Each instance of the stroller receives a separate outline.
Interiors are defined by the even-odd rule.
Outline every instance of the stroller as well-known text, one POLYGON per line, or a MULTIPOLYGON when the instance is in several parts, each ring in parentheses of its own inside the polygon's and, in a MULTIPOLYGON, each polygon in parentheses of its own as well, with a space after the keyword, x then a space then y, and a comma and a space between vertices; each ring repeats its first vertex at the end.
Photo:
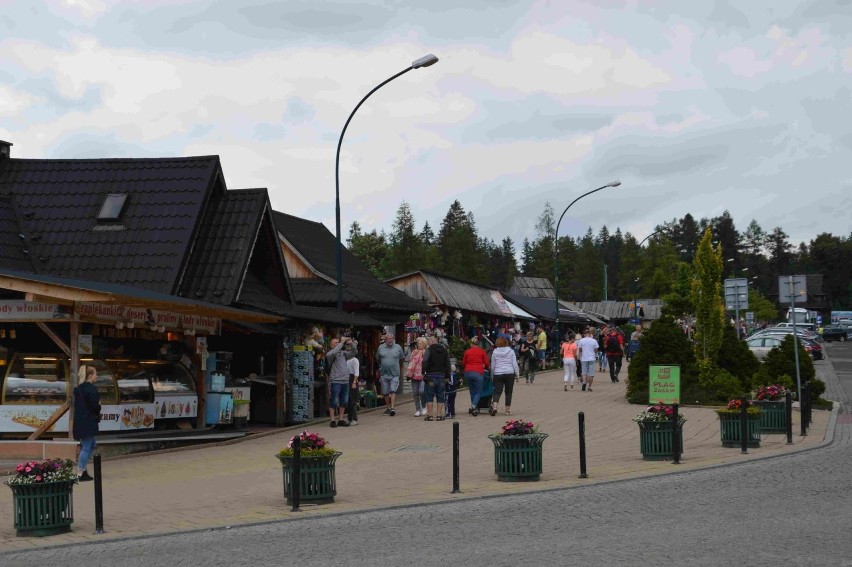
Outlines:
POLYGON ((478 405, 478 409, 489 409, 491 405, 494 386, 490 371, 486 369, 484 376, 483 384, 481 392, 481 396, 478 405))

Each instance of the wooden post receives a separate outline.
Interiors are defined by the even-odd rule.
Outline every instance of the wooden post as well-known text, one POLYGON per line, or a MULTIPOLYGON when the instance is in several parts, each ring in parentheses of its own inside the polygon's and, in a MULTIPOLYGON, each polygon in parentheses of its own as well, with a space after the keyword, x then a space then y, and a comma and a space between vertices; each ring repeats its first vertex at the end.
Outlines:
MULTIPOLYGON (((78 385, 77 382, 78 370, 80 366, 79 354, 78 350, 79 332, 80 322, 75 320, 70 323, 70 343, 69 347, 70 353, 70 366, 72 390, 78 385)), ((74 404, 70 402, 68 426, 68 438, 73 440, 74 404)), ((77 319, 76 309, 75 308, 74 318, 77 319)))
POLYGON ((282 427, 286 422, 286 369, 285 350, 281 336, 277 339, 276 376, 276 417, 275 422, 277 426, 282 427))

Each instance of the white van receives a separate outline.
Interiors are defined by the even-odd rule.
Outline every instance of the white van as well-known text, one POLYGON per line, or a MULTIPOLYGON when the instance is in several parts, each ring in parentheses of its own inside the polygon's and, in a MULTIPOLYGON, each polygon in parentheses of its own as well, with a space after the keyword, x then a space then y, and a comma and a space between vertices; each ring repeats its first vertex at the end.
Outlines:
MULTIPOLYGON (((814 324, 810 323, 797 323, 796 326, 797 329, 804 329, 809 331, 814 332, 815 330, 814 324)), ((783 322, 784 323, 779 323, 774 327, 779 328, 788 328, 793 329, 793 323, 783 322)))

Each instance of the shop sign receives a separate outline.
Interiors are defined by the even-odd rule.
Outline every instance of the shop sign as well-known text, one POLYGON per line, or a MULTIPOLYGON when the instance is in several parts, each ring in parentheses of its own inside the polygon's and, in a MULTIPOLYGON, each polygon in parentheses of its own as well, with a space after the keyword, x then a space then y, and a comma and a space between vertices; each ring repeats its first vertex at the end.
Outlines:
POLYGON ((39 302, 33 302, 21 300, 0 300, 0 320, 5 321, 25 321, 70 320, 70 310, 68 307, 59 305, 39 302))
POLYGON ((130 308, 125 306, 83 302, 76 304, 75 308, 77 313, 82 317, 103 321, 132 323, 147 327, 161 326, 171 330, 192 330, 204 334, 218 334, 221 319, 196 315, 183 315, 170 312, 138 308, 130 308))
POLYGON ((155 404, 136 403, 132 404, 112 405, 105 405, 101 407, 101 420, 99 426, 99 431, 122 431, 146 429, 153 429, 155 418, 155 404))
MULTIPOLYGON (((0 407, 0 432, 16 432, 31 433, 38 429, 50 418, 61 405, 5 405, 0 407)), ((68 411, 51 427, 46 431, 50 432, 68 432, 68 411)))
POLYGON ((184 418, 191 418, 197 416, 197 396, 163 396, 161 397, 155 396, 154 409, 155 419, 184 418))
POLYGON ((502 314, 508 317, 512 317, 513 315, 512 311, 508 306, 505 300, 498 290, 491 290, 490 294, 494 302, 495 302, 502 314))

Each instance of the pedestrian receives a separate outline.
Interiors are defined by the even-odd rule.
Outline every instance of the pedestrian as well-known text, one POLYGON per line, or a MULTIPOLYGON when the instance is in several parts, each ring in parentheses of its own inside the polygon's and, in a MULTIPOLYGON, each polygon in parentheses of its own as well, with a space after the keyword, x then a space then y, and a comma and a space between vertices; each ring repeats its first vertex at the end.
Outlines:
POLYGON ((350 346, 345 352, 347 360, 347 366, 349 371, 350 385, 349 397, 347 406, 348 422, 348 426, 358 426, 358 420, 359 395, 360 377, 360 362, 358 358, 357 341, 353 340, 350 346))
POLYGON ((385 399, 386 407, 384 414, 386 415, 395 416, 395 405, 396 393, 399 387, 399 381, 404 355, 403 349, 396 343, 393 335, 387 332, 384 336, 383 343, 379 345, 376 355, 376 359, 380 368, 379 372, 380 376, 381 392, 385 399))
POLYGON ((622 364, 622 359, 624 352, 624 341, 623 337, 614 325, 610 330, 605 339, 605 353, 609 363, 609 371, 612 383, 619 382, 619 375, 622 364))
MULTIPOLYGON (((468 413, 474 416, 478 416, 478 406, 480 399, 486 369, 489 367, 489 361, 485 350, 480 347, 474 337, 470 343, 470 347, 463 353, 462 362, 463 375, 469 389, 470 399, 470 405, 468 413)), ((501 336, 498 340, 502 338, 506 342, 506 338, 501 336)))
MULTIPOLYGON (((505 414, 510 416, 514 383, 520 372, 517 359, 514 352, 505 339, 499 338, 496 342, 496 346, 491 355, 491 366, 494 385, 490 415, 494 416, 497 412, 497 407, 505 387, 505 414)), ((532 365, 536 364, 533 358, 532 365)))
POLYGON ((542 370, 546 370, 546 355, 548 338, 544 328, 540 326, 537 330, 538 332, 536 343, 537 354, 540 368, 542 370))
POLYGON ((595 373, 595 366, 597 358, 598 342, 592 336, 592 328, 586 328, 585 335, 577 344, 582 368, 581 389, 584 391, 592 391, 592 385, 595 373))
POLYGON ((428 346, 423 356, 422 366, 424 374, 425 386, 426 414, 425 421, 444 421, 443 411, 446 398, 446 384, 450 377, 451 371, 450 355, 446 347, 440 343, 437 337, 433 336, 428 339, 428 346), (436 411, 433 415, 433 399, 436 403, 436 411))
POLYGON ((520 350, 521 358, 521 364, 523 365, 526 382, 528 384, 534 383, 535 375, 536 375, 537 357, 536 353, 537 351, 532 332, 531 332, 526 335, 526 339, 521 344, 520 350))
POLYGON ((424 406, 424 377, 422 365, 427 343, 426 337, 418 337, 415 342, 416 346, 412 353, 408 364, 406 376, 411 380, 411 384, 412 394, 416 410, 413 416, 418 417, 425 413, 424 406))
POLYGON ((561 354, 563 363, 564 377, 564 391, 567 391, 570 383, 570 389, 573 389, 576 377, 577 365, 577 347, 574 335, 570 335, 561 345, 561 354))
POLYGON ((82 365, 78 372, 78 386, 73 390, 74 404, 73 433, 75 440, 80 441, 80 449, 78 461, 78 480, 82 482, 94 480, 85 469, 96 447, 95 435, 99 432, 99 423, 101 419, 101 408, 99 394, 94 384, 97 379, 97 371, 94 366, 82 365))
POLYGON ((601 372, 608 370, 608 361, 605 355, 604 348, 604 341, 607 334, 607 327, 603 326, 598 333, 596 338, 598 341, 598 370, 601 372))
POLYGON ((344 413, 348 405, 351 384, 350 373, 345 351, 351 347, 352 339, 347 337, 342 340, 335 338, 330 341, 330 348, 326 355, 328 367, 330 389, 329 393, 328 410, 330 418, 330 427, 348 427, 349 423, 344 418, 344 413))
POLYGON ((444 418, 447 419, 451 419, 455 418, 455 403, 459 381, 455 364, 451 364, 451 370, 446 385, 446 398, 444 418))

